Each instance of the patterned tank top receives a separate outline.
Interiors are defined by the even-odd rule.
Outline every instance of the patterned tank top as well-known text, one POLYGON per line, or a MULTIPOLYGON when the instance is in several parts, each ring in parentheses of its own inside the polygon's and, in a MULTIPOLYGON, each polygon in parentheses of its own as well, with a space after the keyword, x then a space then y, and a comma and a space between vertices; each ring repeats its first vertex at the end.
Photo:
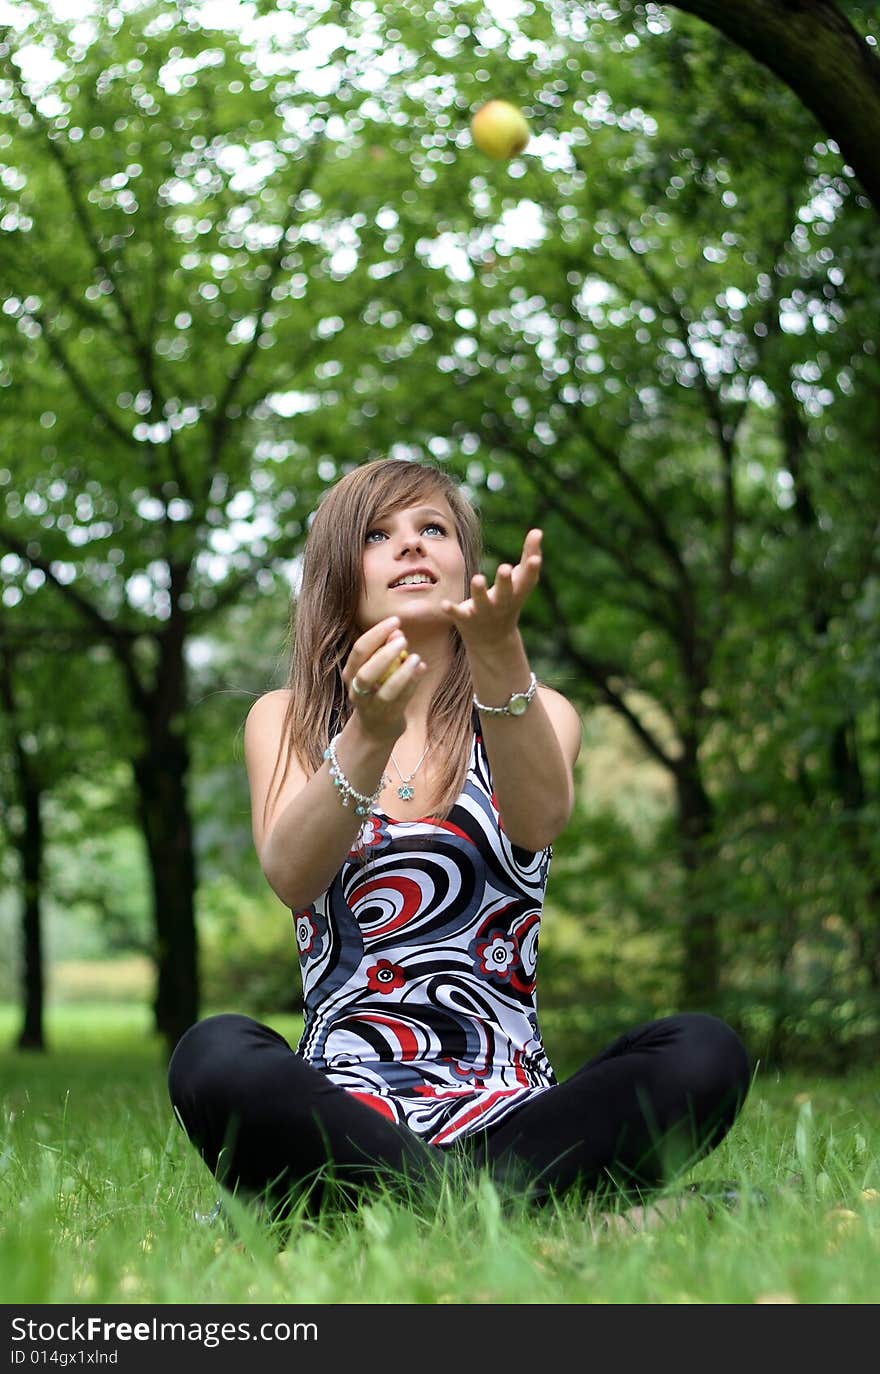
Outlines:
POLYGON ((361 829, 359 841, 369 854, 369 864, 359 862, 357 841, 330 886, 310 907, 293 912, 304 988, 305 1025, 297 1053, 367 1105, 440 1147, 497 1124, 520 1104, 557 1083, 537 1025, 536 980, 539 927, 553 847, 534 852, 512 845, 504 834, 492 786, 488 757, 474 710, 474 734, 466 783, 447 819, 399 820, 375 811, 361 829))

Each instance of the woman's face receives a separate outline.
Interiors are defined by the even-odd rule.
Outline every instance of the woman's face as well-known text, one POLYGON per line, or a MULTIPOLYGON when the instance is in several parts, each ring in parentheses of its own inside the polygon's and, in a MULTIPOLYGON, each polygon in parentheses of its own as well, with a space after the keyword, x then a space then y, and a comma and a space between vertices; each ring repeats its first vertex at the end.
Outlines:
POLYGON ((374 522, 366 533, 363 554, 364 585, 358 608, 357 623, 361 632, 389 616, 398 614, 404 627, 435 623, 450 624, 438 609, 444 599, 459 601, 465 597, 465 562, 450 507, 442 495, 425 496, 421 503, 398 511, 374 522), (427 573, 431 580, 414 585, 400 585, 400 579, 414 571, 427 573))

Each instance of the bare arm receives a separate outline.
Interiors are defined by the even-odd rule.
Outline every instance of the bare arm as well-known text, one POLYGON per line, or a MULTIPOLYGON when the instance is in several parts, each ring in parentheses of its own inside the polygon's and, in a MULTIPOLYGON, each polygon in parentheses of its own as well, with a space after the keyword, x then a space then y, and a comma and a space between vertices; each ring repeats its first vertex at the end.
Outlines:
MULTIPOLYGON (((282 744, 281 727, 284 709, 286 693, 268 693, 251 708, 245 730, 245 747, 253 801, 253 827, 256 847, 265 876, 280 900, 293 909, 308 907, 331 883, 353 845, 364 822, 352 803, 344 807, 331 777, 329 759, 309 778, 294 759, 277 802, 270 808, 264 832, 262 824, 263 804, 277 749, 282 744)), ((364 734, 356 714, 344 726, 336 745, 338 763, 354 788, 369 796, 377 789, 393 744, 371 739, 364 734)))
MULTIPOLYGON (((481 714, 481 726, 491 767, 493 783, 505 832, 513 844, 534 851, 547 847, 568 824, 574 801, 573 768, 580 748, 582 733, 580 718, 572 705, 560 694, 541 687, 523 716, 481 714)), ((527 691, 531 671, 518 627, 520 609, 540 578, 542 530, 534 528, 527 533, 520 563, 498 565, 495 585, 490 589, 482 573, 471 577, 471 596, 458 604, 444 600, 440 606, 457 627, 466 647, 477 699, 489 706, 504 706, 512 693, 527 691)))
MULTIPOLYGON (((522 717, 479 714, 491 770, 494 789, 505 832, 512 843, 535 852, 552 843, 568 823, 574 803, 573 768, 581 745, 582 725, 573 706, 561 695, 541 687, 522 717)), ((512 693, 527 690, 531 670, 518 630, 508 642, 484 654, 475 648, 469 649, 469 660, 477 699, 488 705, 503 706, 512 693)))
MULTIPOLYGON (((366 818, 357 815, 354 803, 344 806, 330 773, 329 759, 310 778, 294 757, 282 787, 270 783, 277 758, 284 753, 283 720, 289 694, 274 690, 259 698, 250 710, 245 727, 245 753, 251 793, 252 821, 255 845, 266 879, 283 903, 296 910, 309 906, 330 885, 352 846, 366 818)), ((399 653, 404 640, 391 638, 391 622, 382 622, 357 639, 342 675, 348 688, 356 673, 362 686, 378 688, 367 697, 351 697, 356 708, 340 734, 335 748, 339 765, 353 788, 368 797, 376 791, 394 744, 406 725, 404 709, 424 668, 417 655, 411 654, 382 686, 377 684, 399 653)))

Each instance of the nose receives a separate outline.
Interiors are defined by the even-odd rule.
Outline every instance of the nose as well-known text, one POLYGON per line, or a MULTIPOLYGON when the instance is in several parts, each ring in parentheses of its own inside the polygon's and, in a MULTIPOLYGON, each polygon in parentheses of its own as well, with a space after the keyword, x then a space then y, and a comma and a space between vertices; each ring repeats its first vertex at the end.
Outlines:
POLYGON ((419 535, 402 535, 399 550, 401 555, 407 553, 412 549, 417 549, 421 550, 422 545, 419 535))

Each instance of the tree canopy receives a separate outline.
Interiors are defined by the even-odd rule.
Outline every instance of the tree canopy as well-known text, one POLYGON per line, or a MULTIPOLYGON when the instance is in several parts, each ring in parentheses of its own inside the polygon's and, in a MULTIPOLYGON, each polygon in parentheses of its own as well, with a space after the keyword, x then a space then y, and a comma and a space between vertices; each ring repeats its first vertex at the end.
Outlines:
MULTIPOLYGON (((317 500, 344 469, 378 455, 429 456, 458 474, 483 516, 490 564, 516 553, 525 521, 545 528, 546 568, 523 628, 536 662, 585 712, 612 711, 668 781, 668 815, 644 844, 649 883, 591 842, 602 826, 615 853, 625 848, 613 817, 582 808, 559 847, 559 900, 591 921, 591 882, 625 930, 663 929, 687 1003, 738 1006, 781 1045, 812 1006, 833 1018, 831 987, 848 989, 835 1034, 864 1033, 880 977, 877 872, 876 621, 877 220, 866 178, 799 91, 753 60, 755 27, 727 38, 705 6, 525 5, 506 15, 480 4, 261 5, 253 30, 212 28, 196 6, 99 6, 77 27, 36 3, 0 46, 0 563, 4 634, 30 734, 52 723, 70 739, 69 777, 96 757, 75 739, 97 700, 107 754, 128 766, 152 884, 159 1025, 171 1041, 198 1013, 198 833, 212 826, 212 807, 192 804, 217 743, 200 702, 197 645, 227 663, 268 604, 280 609, 317 500), (469 115, 492 93, 522 105, 533 133, 524 157, 491 164, 471 145, 469 115), (96 693, 77 691, 60 714, 30 665, 80 653, 96 693)), ((263 691, 283 648, 280 622, 275 643, 257 645, 246 691, 263 691)), ((790 30, 833 18, 834 5, 786 6, 790 30)), ((868 50, 873 7, 851 6, 848 22, 868 50)), ((737 13, 768 21, 778 7, 750 4, 737 13)), ((11 733, 3 777, 16 775, 11 733)), ((218 805, 214 835, 233 824, 218 805)))

